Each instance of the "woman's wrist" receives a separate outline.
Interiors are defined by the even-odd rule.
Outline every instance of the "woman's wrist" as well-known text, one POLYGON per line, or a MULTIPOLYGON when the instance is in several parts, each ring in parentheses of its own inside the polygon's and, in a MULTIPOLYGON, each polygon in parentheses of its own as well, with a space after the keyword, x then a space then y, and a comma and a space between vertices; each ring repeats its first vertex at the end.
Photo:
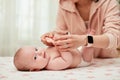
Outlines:
POLYGON ((82 35, 82 40, 83 38, 82 42, 84 42, 80 45, 82 46, 87 46, 87 35, 82 35))
POLYGON ((93 45, 94 41, 93 36, 91 35, 85 35, 84 38, 83 42, 83 46, 90 47, 93 45))
POLYGON ((87 40, 86 47, 92 47, 94 43, 94 40, 93 35, 88 34, 87 36, 87 40))

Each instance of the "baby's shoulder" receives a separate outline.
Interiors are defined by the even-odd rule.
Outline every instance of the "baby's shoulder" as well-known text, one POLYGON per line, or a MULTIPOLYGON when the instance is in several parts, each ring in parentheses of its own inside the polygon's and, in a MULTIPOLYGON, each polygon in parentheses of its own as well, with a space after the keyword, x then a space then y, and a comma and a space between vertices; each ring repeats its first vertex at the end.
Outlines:
POLYGON ((48 46, 46 50, 51 51, 58 51, 55 47, 51 46, 49 48, 48 46))
POLYGON ((46 49, 47 55, 48 53, 51 57, 55 57, 60 55, 59 51, 54 47, 49 47, 46 49))

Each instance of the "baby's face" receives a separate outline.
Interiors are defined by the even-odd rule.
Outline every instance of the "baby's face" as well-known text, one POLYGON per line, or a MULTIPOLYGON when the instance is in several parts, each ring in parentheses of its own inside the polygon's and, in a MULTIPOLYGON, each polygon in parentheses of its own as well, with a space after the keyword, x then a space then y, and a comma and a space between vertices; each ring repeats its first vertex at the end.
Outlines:
POLYGON ((44 50, 46 49, 32 47, 26 47, 24 48, 25 54, 22 55, 26 56, 27 62, 27 64, 28 62, 30 67, 31 65, 30 70, 33 71, 39 70, 45 68, 46 64, 47 65, 49 58, 47 55, 46 51, 44 50))

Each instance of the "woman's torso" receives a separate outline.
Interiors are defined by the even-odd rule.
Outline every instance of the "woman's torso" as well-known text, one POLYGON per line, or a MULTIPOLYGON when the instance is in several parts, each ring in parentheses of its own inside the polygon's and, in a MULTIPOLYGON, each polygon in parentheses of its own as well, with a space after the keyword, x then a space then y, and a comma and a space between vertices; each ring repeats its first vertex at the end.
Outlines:
MULTIPOLYGON (((91 6, 91 9, 89 14, 89 18, 88 22, 87 23, 87 28, 85 22, 86 19, 87 21, 88 17, 86 18, 83 16, 79 14, 79 12, 76 8, 72 3, 68 2, 67 1, 62 3, 61 1, 59 8, 60 7, 58 15, 59 14, 61 15, 59 15, 58 16, 58 20, 57 18, 58 25, 57 23, 58 28, 57 29, 67 30, 73 34, 81 35, 85 34, 89 34, 90 32, 94 32, 94 35, 100 35, 105 33, 109 28, 110 27, 106 27, 105 29, 105 17, 107 8, 106 4, 109 4, 111 0, 101 0, 97 3, 93 2, 91 6), (68 7, 66 5, 68 4, 69 4, 73 5, 68 7), (64 19, 59 18, 61 17, 62 14, 62 18, 64 19), (59 25, 61 24, 64 26, 59 25), (62 22, 63 20, 65 22, 62 22), (62 21, 60 21, 61 19, 62 21)), ((116 49, 108 49, 94 48, 95 52, 95 57, 99 56, 99 53, 105 53, 106 51, 107 55, 109 53, 113 54, 111 53, 116 53, 116 49)), ((83 12, 82 14, 84 14, 83 12)))

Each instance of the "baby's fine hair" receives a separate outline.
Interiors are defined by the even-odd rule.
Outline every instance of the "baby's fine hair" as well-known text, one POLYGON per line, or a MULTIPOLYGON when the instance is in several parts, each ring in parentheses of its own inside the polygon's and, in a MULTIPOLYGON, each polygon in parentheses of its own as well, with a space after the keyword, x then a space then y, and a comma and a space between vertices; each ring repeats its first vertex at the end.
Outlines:
POLYGON ((14 56, 14 62, 13 60, 15 67, 18 69, 16 70, 23 71, 28 71, 29 70, 28 66, 23 62, 25 61, 22 61, 22 56, 20 55, 24 54, 24 49, 23 48, 19 48, 16 52, 14 56))

